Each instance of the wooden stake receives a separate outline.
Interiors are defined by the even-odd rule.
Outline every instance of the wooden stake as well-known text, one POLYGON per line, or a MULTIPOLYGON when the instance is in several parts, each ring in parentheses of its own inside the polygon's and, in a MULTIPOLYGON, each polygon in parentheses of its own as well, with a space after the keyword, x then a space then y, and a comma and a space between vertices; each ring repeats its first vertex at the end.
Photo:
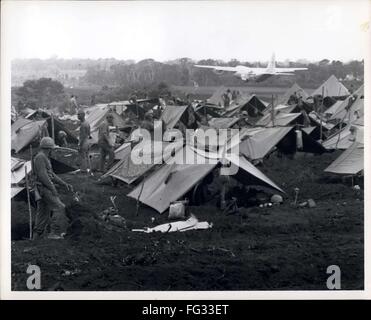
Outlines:
POLYGON ((324 87, 322 87, 322 96, 320 108, 319 112, 320 118, 320 139, 322 145, 322 137, 323 133, 322 122, 322 111, 323 107, 324 95, 324 87))

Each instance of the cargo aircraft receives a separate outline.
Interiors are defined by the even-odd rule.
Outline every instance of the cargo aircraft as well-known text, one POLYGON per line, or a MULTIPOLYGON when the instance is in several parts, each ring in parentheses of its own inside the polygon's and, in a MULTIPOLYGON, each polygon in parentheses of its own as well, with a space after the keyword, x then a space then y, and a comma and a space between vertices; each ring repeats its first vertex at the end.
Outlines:
POLYGON ((261 82, 273 76, 277 76, 282 75, 288 76, 295 75, 295 71, 307 70, 307 68, 282 68, 276 67, 275 54, 273 54, 266 68, 260 68, 250 67, 239 65, 235 67, 221 66, 197 65, 194 67, 202 68, 206 68, 213 69, 217 74, 221 74, 225 72, 234 72, 234 75, 241 78, 242 80, 247 82, 251 80, 257 82, 261 82))

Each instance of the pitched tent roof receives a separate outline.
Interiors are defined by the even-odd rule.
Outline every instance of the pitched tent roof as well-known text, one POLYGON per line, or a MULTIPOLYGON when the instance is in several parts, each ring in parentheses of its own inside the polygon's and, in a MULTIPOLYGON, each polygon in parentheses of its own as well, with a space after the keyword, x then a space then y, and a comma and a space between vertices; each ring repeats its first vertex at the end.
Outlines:
POLYGON ((221 117, 219 118, 213 118, 209 120, 209 126, 216 129, 226 129, 230 128, 240 120, 238 117, 228 118, 221 117))
POLYGON ((29 145, 32 141, 41 137, 41 132, 46 126, 46 120, 32 121, 24 118, 20 118, 12 124, 11 129, 11 149, 17 153, 29 145))
POLYGON ((361 126, 354 125, 348 124, 348 125, 344 127, 341 131, 339 131, 331 136, 326 140, 323 142, 323 146, 327 149, 329 150, 336 149, 347 149, 353 144, 354 140, 358 142, 363 143, 363 135, 364 137, 363 127, 361 126), (357 129, 356 136, 352 136, 351 130, 350 130, 352 126, 356 128, 357 129))
POLYGON ((353 174, 353 175, 358 173, 364 169, 364 143, 355 142, 346 150, 332 163, 323 171, 339 174, 353 174))
POLYGON ((166 106, 161 116, 160 120, 163 120, 166 126, 166 129, 172 129, 181 119, 186 110, 192 107, 184 106, 175 106, 169 105, 167 106, 166 106))
MULTIPOLYGON (((357 112, 360 117, 364 114, 364 85, 362 85, 354 94, 354 96, 357 96, 356 100, 353 102, 350 108, 349 113, 350 121, 356 120, 355 112, 357 112)), ((351 96, 348 96, 340 105, 332 115, 330 119, 343 119, 345 116, 345 120, 349 120, 348 119, 346 107, 348 106, 349 100, 351 96)))
POLYGON ((216 117, 220 117, 219 112, 224 109, 221 108, 209 105, 198 105, 200 106, 196 106, 194 110, 200 115, 203 116, 206 114, 207 115, 209 115, 215 118, 216 117))
POLYGON ((266 104, 261 101, 257 96, 253 94, 253 95, 246 96, 240 99, 239 102, 228 107, 223 115, 225 117, 231 117, 236 115, 240 112, 245 111, 247 112, 250 120, 254 120, 255 121, 263 115, 263 111, 267 108, 266 104))
MULTIPOLYGON (((97 143, 98 139, 98 131, 99 125, 105 120, 107 113, 111 111, 110 110, 109 106, 105 104, 102 105, 98 105, 93 108, 89 110, 87 110, 85 120, 90 124, 91 134, 92 140, 91 138, 91 143, 97 143)), ((121 127, 125 127, 125 122, 123 118, 119 116, 116 112, 112 111, 113 119, 113 126, 121 127)))
MULTIPOLYGON (((280 113, 275 116, 274 121, 274 126, 287 126, 291 123, 293 122, 297 119, 303 114, 299 113, 280 113)), ((265 116, 256 123, 257 126, 273 127, 273 123, 270 115, 268 114, 265 116)))
MULTIPOLYGON (((63 131, 67 134, 66 139, 68 143, 72 143, 76 144, 78 143, 78 139, 75 135, 75 134, 70 131, 64 124, 63 122, 55 117, 54 116, 53 122, 54 120, 54 134, 56 141, 57 145, 58 143, 58 133, 59 131, 63 131)), ((50 116, 49 118, 47 118, 49 136, 53 136, 52 133, 52 120, 50 116)))
MULTIPOLYGON (((129 197, 136 199, 162 213, 170 206, 171 202, 178 200, 180 198, 215 168, 217 164, 216 160, 212 163, 205 157, 187 145, 184 149, 185 154, 192 154, 196 157, 201 157, 204 162, 203 164, 165 164, 136 187, 133 191, 128 194, 129 197)), ((281 192, 283 191, 261 172, 246 160, 241 157, 230 155, 227 159, 240 167, 236 176, 246 183, 256 183, 276 189, 281 192)), ((181 152, 176 153, 178 154, 183 153, 183 148, 181 152)))
POLYGON ((314 111, 313 111, 308 114, 308 115, 312 123, 313 123, 318 126, 320 126, 322 121, 322 125, 323 129, 327 130, 331 130, 335 125, 329 122, 327 122, 322 116, 322 120, 321 122, 321 117, 314 111))
POLYGON ((329 96, 330 97, 337 97, 346 96, 350 94, 347 88, 341 83, 339 81, 334 75, 331 75, 326 81, 311 94, 311 96, 320 95, 322 95, 322 87, 324 96, 325 97, 329 96))
POLYGON ((275 127, 273 128, 248 128, 240 130, 240 137, 241 141, 239 145, 239 152, 249 159, 252 160, 260 159, 264 158, 273 147, 294 128, 292 127, 275 127))
POLYGON ((131 143, 124 143, 114 151, 115 153, 115 158, 116 160, 120 160, 124 159, 127 155, 127 154, 131 152, 131 143))
POLYGON ((347 105, 350 98, 350 96, 343 100, 339 100, 334 103, 331 107, 326 110, 325 111, 324 113, 330 116, 331 116, 341 109, 344 104, 345 101, 347 105))
POLYGON ((17 158, 11 157, 11 199, 24 189, 24 187, 16 185, 21 182, 25 177, 25 168, 27 168, 27 172, 30 173, 32 169, 31 162, 32 161, 27 161, 17 158))
POLYGON ((278 99, 277 104, 287 104, 292 94, 293 95, 296 91, 296 93, 298 97, 301 96, 303 101, 305 101, 309 96, 307 92, 303 89, 296 83, 294 83, 291 88, 288 89, 283 95, 283 96, 278 99))
POLYGON ((223 86, 221 86, 213 93, 211 97, 207 99, 207 102, 211 104, 218 105, 223 105, 223 101, 222 96, 227 90, 227 88, 223 86))
MULTIPOLYGON (((143 148, 143 157, 150 156, 150 163, 144 163, 140 164, 134 163, 131 157, 132 154, 130 150, 126 152, 122 159, 109 170, 103 177, 111 176, 116 178, 128 184, 130 184, 134 182, 156 166, 156 164, 160 164, 171 156, 171 152, 174 150, 166 149, 171 143, 154 141, 153 145, 151 141, 147 142, 140 147, 143 148)), ((176 150, 180 149, 183 145, 183 141, 179 141, 171 144, 176 150)))

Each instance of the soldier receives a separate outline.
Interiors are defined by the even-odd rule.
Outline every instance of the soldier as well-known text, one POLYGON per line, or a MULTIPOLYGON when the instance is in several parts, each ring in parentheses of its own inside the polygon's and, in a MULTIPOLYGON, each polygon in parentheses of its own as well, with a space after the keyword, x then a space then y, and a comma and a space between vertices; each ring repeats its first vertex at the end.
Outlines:
POLYGON ((67 141, 67 135, 65 131, 61 130, 62 131, 59 131, 57 136, 58 138, 58 145, 61 147, 66 147, 68 146, 67 141))
POLYGON ((54 173, 50 161, 50 157, 52 150, 56 148, 53 138, 45 137, 41 139, 39 152, 34 159, 34 166, 35 182, 40 198, 37 202, 37 208, 34 229, 34 239, 37 239, 43 236, 48 225, 50 225, 50 232, 47 237, 49 239, 54 239, 58 240, 63 238, 66 233, 67 227, 67 218, 65 212, 65 206, 61 200, 54 183, 64 186, 68 191, 73 191, 73 186, 65 182, 54 173))
POLYGON ((80 164, 80 170, 83 174, 87 172, 88 163, 89 159, 89 147, 90 127, 89 123, 85 120, 85 113, 82 109, 78 113, 78 118, 81 123, 80 126, 78 151, 79 149, 81 163, 80 164))
POLYGON ((70 114, 72 115, 76 114, 76 112, 79 108, 77 101, 77 97, 73 95, 71 95, 70 100, 70 114))
POLYGON ((109 132, 109 126, 113 126, 113 117, 112 113, 109 112, 106 117, 106 121, 102 122, 98 129, 98 145, 100 149, 100 171, 104 173, 105 162, 107 154, 109 158, 107 165, 107 169, 108 168, 113 164, 114 160, 114 149, 112 144, 110 140, 109 132))

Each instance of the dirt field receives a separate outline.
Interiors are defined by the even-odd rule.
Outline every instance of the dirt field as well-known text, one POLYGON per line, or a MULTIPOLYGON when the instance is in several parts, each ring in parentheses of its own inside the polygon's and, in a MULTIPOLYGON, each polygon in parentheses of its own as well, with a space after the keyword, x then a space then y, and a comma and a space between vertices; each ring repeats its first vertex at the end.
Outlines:
POLYGON ((61 191, 62 197, 68 208, 68 213, 71 220, 70 235, 65 241, 45 240, 32 241, 26 240, 28 231, 26 202, 12 202, 12 290, 26 290, 27 264, 37 264, 42 270, 42 290, 290 290, 326 290, 327 266, 336 264, 341 268, 342 289, 363 289, 363 194, 356 194, 350 183, 324 174, 322 170, 340 154, 337 152, 320 156, 301 156, 294 160, 272 157, 259 168, 287 192, 284 204, 273 208, 255 208, 242 209, 239 215, 225 215, 213 206, 192 207, 190 211, 202 221, 213 222, 213 229, 164 234, 147 234, 132 232, 131 228, 141 228, 167 222, 166 214, 161 215, 149 208, 140 206, 139 216, 135 215, 136 201, 125 196, 130 189, 126 186, 113 187, 110 183, 98 182, 96 177, 84 177, 80 175, 65 174, 60 175, 82 193, 81 203, 74 203, 65 192, 61 191), (96 218, 96 214, 110 206, 109 195, 117 195, 117 203, 121 214, 126 220, 128 229, 112 226, 96 218), (314 199, 318 207, 297 209, 292 204, 294 187, 300 187, 299 201, 314 199), (153 224, 150 217, 156 217, 153 224))

